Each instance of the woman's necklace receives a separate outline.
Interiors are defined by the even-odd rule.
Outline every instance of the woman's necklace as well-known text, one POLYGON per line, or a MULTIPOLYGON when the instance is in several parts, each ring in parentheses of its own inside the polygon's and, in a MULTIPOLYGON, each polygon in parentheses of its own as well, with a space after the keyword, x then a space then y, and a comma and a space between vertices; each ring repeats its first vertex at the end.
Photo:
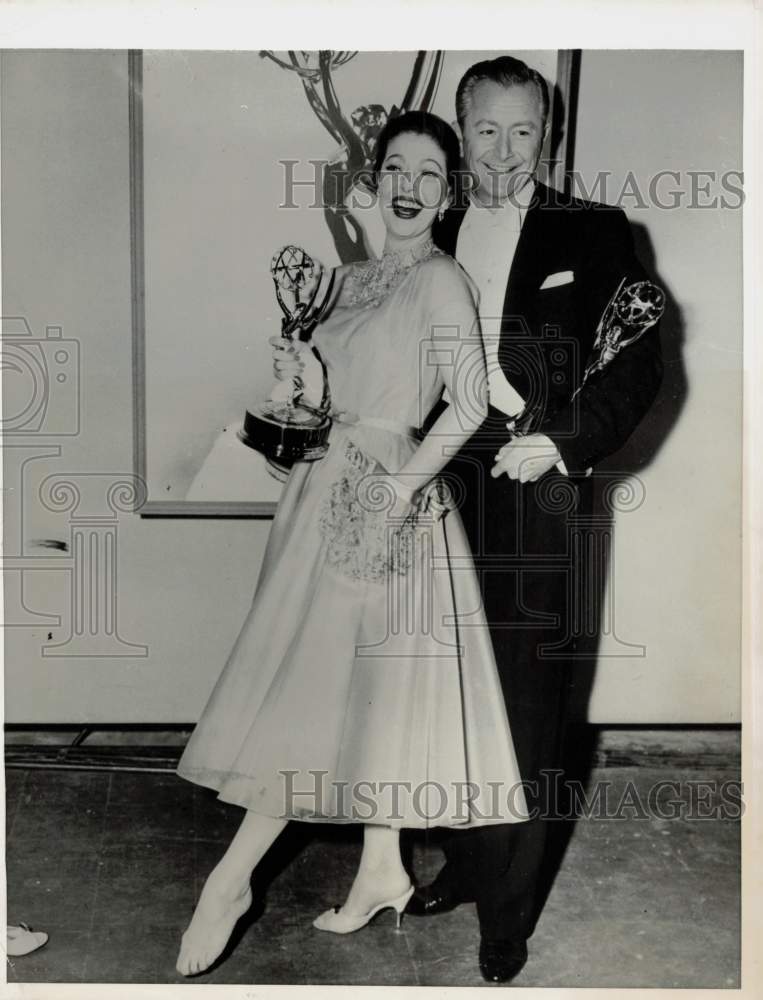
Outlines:
POLYGON ((353 307, 378 306, 391 291, 398 285, 413 266, 434 256, 443 255, 430 238, 423 244, 414 248, 398 251, 386 251, 381 258, 356 263, 348 276, 347 304, 353 307))

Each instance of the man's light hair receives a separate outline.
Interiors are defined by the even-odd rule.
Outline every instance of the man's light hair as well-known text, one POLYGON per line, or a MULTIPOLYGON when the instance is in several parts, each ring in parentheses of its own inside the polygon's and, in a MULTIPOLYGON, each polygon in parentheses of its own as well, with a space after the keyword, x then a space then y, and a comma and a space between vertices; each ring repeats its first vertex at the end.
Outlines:
POLYGON ((482 81, 491 81, 505 87, 530 84, 536 88, 540 102, 542 121, 546 123, 549 111, 549 95, 546 81, 540 73, 516 58, 507 55, 476 63, 467 70, 459 83, 456 94, 456 113, 459 126, 463 129, 465 119, 471 107, 473 88, 482 81))

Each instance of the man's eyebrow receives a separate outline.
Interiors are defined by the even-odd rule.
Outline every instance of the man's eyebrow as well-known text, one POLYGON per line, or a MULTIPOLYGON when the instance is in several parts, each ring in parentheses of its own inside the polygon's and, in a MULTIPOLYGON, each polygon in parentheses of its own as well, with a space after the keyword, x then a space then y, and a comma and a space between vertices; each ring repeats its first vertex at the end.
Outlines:
POLYGON ((385 160, 396 158, 398 159, 402 159, 402 154, 397 153, 393 153, 386 156, 385 155, 385 160))
MULTIPOLYGON (((531 120, 523 121, 513 122, 511 125, 512 128, 520 126, 538 128, 535 122, 531 120)), ((499 123, 493 120, 487 119, 480 119, 475 124, 475 128, 485 124, 497 126, 499 123)))

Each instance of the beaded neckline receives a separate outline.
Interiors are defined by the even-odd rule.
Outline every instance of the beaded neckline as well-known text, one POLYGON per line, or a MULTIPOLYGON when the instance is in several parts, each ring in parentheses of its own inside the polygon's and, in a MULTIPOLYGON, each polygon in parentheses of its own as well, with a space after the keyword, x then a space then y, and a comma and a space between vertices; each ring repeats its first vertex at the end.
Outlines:
POLYGON ((355 264, 348 277, 347 303, 351 306, 377 306, 397 287, 408 272, 416 265, 435 256, 444 255, 430 238, 421 246, 401 251, 386 251, 381 258, 369 260, 355 264))

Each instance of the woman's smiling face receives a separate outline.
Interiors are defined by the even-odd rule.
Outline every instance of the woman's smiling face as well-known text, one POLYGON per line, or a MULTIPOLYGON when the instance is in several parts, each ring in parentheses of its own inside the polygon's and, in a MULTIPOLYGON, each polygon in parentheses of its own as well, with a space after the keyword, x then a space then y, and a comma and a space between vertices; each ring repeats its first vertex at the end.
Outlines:
POLYGON ((397 240, 414 239, 429 232, 441 206, 447 206, 450 197, 445 153, 429 135, 403 132, 390 141, 379 172, 378 183, 379 206, 388 235, 397 240))

